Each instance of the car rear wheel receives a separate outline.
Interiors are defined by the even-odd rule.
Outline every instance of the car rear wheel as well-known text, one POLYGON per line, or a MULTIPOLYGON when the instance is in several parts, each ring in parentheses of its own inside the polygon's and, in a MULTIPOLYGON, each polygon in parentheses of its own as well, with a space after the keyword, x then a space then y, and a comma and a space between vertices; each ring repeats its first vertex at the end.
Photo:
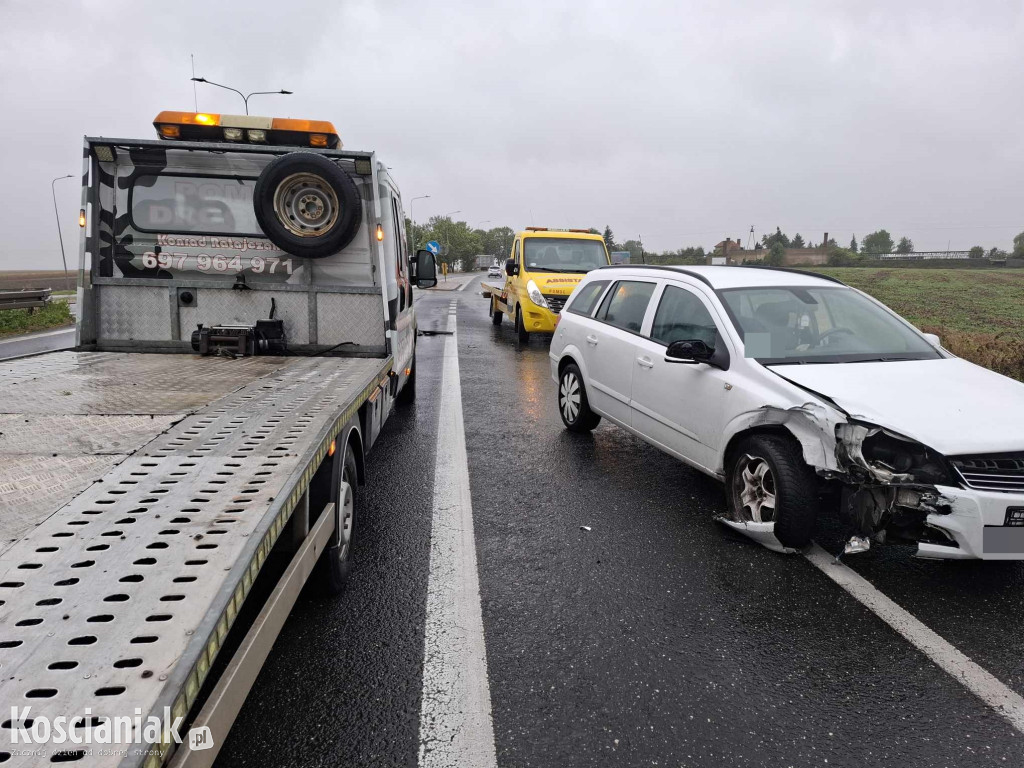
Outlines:
POLYGON ((799 446, 792 440, 776 435, 757 435, 746 439, 731 453, 726 475, 726 489, 729 511, 733 520, 742 523, 773 523, 775 536, 785 547, 802 548, 810 542, 817 516, 818 506, 818 482, 814 472, 803 460, 799 446))
POLYGON ((516 330, 518 341, 522 343, 529 343, 530 333, 525 328, 521 308, 517 308, 516 315, 516 330))
POLYGON ((570 431, 580 433, 589 432, 598 426, 601 417, 590 409, 588 400, 582 376, 579 369, 575 363, 570 363, 564 367, 559 377, 558 396, 559 411, 564 425, 570 431))

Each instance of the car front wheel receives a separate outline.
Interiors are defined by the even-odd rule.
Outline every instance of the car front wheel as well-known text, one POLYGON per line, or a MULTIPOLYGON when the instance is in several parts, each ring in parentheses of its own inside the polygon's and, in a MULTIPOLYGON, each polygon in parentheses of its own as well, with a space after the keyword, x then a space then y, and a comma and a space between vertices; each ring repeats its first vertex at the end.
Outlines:
POLYGON ((565 427, 570 431, 580 433, 591 431, 598 426, 601 417, 590 409, 588 400, 582 376, 579 369, 575 363, 569 363, 562 371, 559 378, 558 397, 559 412, 565 427))
POLYGON ((804 461, 799 447, 794 441, 778 435, 756 435, 742 441, 731 454, 726 473, 726 490, 730 516, 738 523, 774 523, 774 535, 784 547, 803 548, 810 542, 817 516, 818 506, 818 486, 816 474, 804 461))

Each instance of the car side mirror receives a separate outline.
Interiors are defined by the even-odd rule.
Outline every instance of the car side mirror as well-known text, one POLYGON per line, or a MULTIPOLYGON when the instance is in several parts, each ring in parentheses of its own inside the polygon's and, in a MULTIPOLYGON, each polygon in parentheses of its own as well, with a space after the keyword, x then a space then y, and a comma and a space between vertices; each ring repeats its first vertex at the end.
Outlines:
POLYGON ((690 363, 709 362, 715 351, 702 340, 678 340, 671 343, 668 347, 665 354, 666 362, 690 363))
POLYGON ((425 250, 421 250, 416 253, 414 258, 410 260, 410 264, 416 286, 420 288, 430 288, 436 286, 437 282, 437 270, 435 256, 432 252, 425 250))
POLYGON ((507 276, 513 276, 519 274, 519 267, 514 258, 509 258, 505 263, 504 269, 507 276))
POLYGON ((938 335, 931 333, 923 333, 924 338, 931 344, 935 347, 941 347, 942 345, 940 337, 938 335))

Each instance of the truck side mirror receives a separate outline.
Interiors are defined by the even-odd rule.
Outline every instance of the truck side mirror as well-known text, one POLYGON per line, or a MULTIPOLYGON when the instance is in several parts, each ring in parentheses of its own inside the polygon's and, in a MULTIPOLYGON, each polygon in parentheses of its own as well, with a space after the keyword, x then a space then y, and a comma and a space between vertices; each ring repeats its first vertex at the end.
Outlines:
POLYGON ((505 273, 509 276, 513 276, 519 274, 519 268, 517 263, 513 258, 509 258, 505 263, 505 273))
POLYGON ((436 286, 437 282, 437 272, 435 256, 432 252, 425 250, 419 250, 410 262, 415 283, 418 288, 430 288, 436 286))

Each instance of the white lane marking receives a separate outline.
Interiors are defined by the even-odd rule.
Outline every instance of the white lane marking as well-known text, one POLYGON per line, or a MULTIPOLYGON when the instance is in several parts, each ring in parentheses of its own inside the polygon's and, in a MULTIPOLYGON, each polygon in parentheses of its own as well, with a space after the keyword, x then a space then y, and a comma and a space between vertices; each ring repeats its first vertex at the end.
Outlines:
POLYGON ((423 680, 419 736, 420 740, 419 763, 420 768, 496 768, 496 759, 477 566, 463 417, 456 328, 456 301, 450 301, 447 328, 452 333, 445 340, 435 467, 430 562, 426 609, 423 680))
POLYGON ((877 589, 869 582, 847 566, 836 562, 835 558, 814 542, 810 549, 804 552, 806 558, 827 576, 870 610, 937 665, 1002 716, 1018 731, 1024 733, 1024 699, 971 659, 877 589))

